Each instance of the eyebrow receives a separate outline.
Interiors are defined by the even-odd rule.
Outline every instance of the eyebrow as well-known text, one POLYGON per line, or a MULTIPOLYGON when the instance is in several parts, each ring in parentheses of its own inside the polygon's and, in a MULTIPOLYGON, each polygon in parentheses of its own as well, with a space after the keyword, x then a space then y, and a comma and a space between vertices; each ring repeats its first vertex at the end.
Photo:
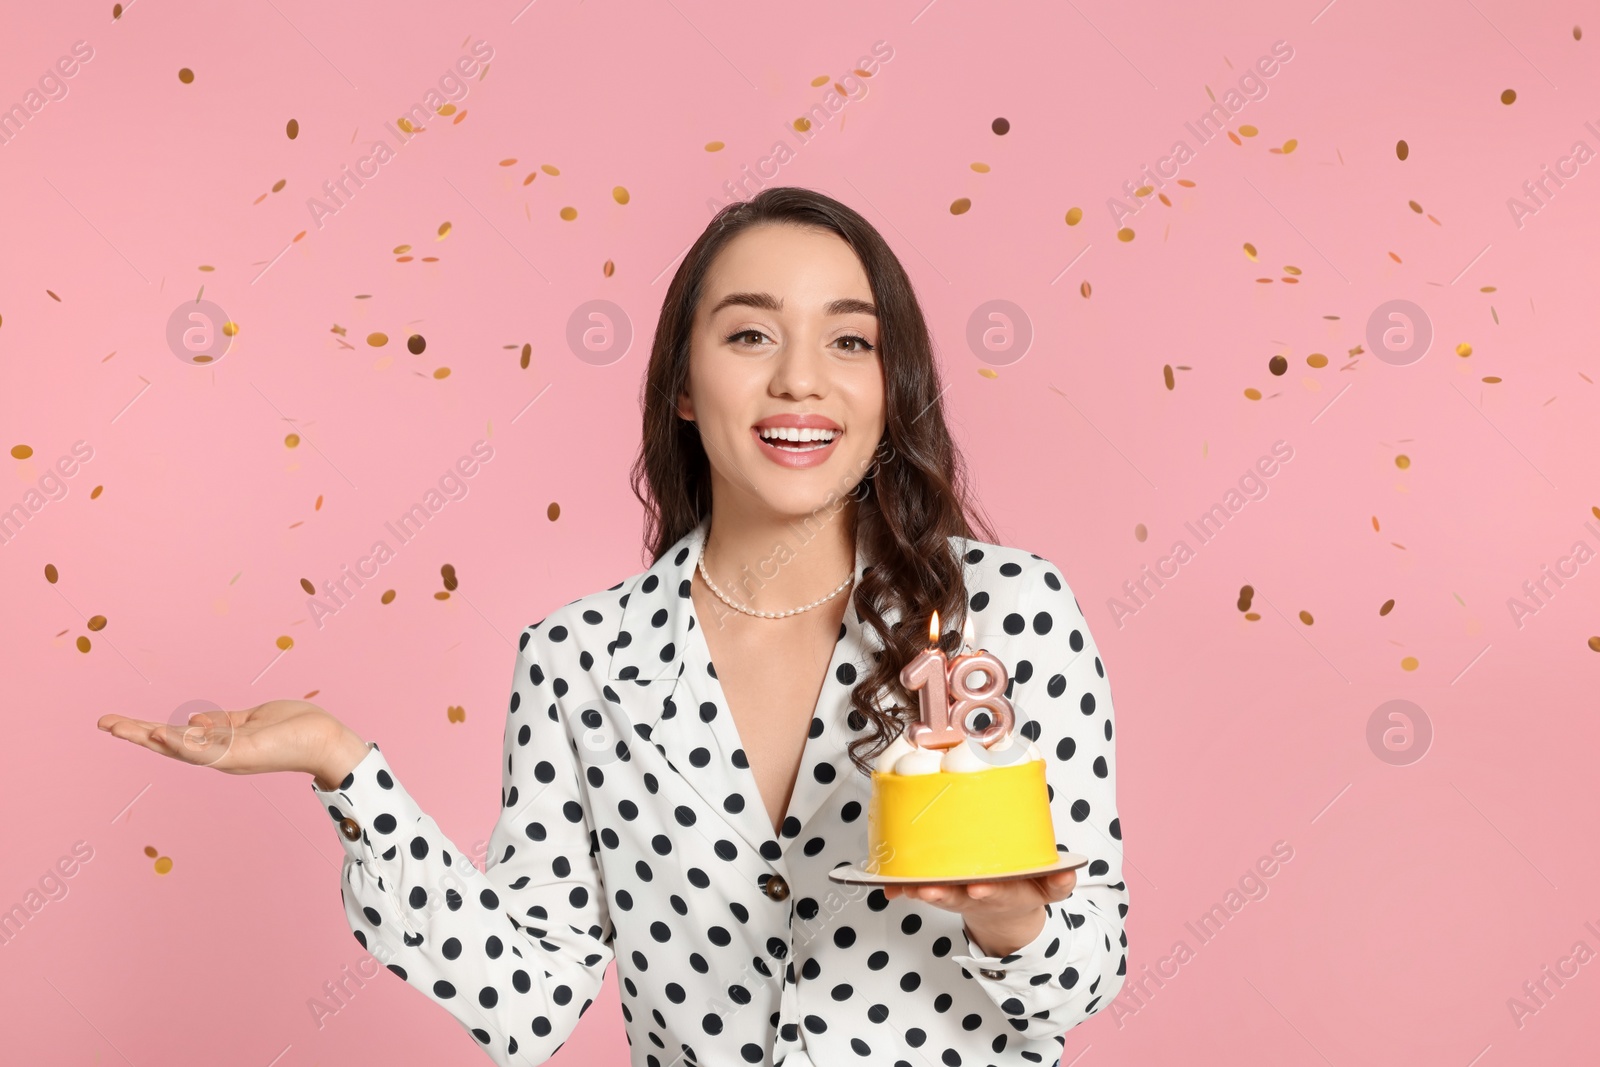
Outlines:
MULTIPOLYGON (((782 301, 765 292, 734 292, 726 295, 710 310, 708 317, 713 316, 724 308, 732 306, 742 306, 771 311, 782 311, 782 301)), ((829 302, 824 308, 824 314, 831 316, 854 314, 866 314, 877 318, 877 309, 873 303, 855 298, 841 298, 829 302)))

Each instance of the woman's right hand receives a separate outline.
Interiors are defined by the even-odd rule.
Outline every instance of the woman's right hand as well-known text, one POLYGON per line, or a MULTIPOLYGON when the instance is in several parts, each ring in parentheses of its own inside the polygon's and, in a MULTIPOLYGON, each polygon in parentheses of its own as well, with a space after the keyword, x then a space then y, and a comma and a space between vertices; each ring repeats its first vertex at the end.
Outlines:
POLYGON ((97 722, 98 729, 174 759, 232 774, 253 774, 277 771, 301 771, 318 777, 320 787, 333 788, 360 760, 368 749, 359 736, 320 707, 302 700, 272 700, 247 710, 202 712, 191 715, 187 726, 136 719, 113 713, 103 715, 97 722))

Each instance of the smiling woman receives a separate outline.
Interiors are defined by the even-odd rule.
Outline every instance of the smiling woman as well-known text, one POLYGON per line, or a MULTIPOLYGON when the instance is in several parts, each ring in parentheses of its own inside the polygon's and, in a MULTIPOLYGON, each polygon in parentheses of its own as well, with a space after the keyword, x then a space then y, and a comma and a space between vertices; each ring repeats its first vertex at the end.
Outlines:
MULTIPOLYGON (((380 748, 313 704, 280 699, 247 711, 198 716, 188 731, 106 715, 101 727, 169 756, 239 774, 298 768, 337 828, 345 917, 360 944, 462 1025, 497 1065, 544 1063, 567 1041, 615 964, 634 1067, 745 1062, 810 1067, 844 1062, 1026 1065, 1058 1060, 1067 1031, 1112 1002, 1127 973, 1126 911, 1110 681, 1071 589, 1043 555, 997 544, 969 500, 963 462, 946 426, 930 335, 906 273, 878 233, 853 209, 814 191, 780 186, 721 211, 684 257, 665 296, 643 385, 643 435, 631 475, 646 514, 645 570, 558 607, 520 633, 499 765, 501 809, 481 872, 410 794, 380 748), (1079 871, 933 885, 900 882, 841 893, 829 874, 873 855, 871 764, 919 718, 900 671, 934 636, 952 652, 962 630, 1004 665, 1021 741, 1040 754, 1051 833, 1038 848, 1077 855, 1079 871)), ((1013 815, 983 807, 955 812, 966 824, 1013 815)), ((952 761, 991 774, 989 761, 952 761)))

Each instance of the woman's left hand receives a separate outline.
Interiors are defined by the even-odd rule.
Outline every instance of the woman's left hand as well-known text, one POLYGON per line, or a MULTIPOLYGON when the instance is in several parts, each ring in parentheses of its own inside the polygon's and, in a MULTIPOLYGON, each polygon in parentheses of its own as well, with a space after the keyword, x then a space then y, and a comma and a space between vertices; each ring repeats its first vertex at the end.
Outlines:
POLYGON ((1003 919, 1032 914, 1041 904, 1059 902, 1069 896, 1076 884, 1076 870, 1070 870, 1032 878, 993 882, 978 882, 948 885, 903 884, 883 886, 885 897, 890 900, 902 895, 912 899, 919 899, 962 914, 973 924, 986 917, 1003 919))

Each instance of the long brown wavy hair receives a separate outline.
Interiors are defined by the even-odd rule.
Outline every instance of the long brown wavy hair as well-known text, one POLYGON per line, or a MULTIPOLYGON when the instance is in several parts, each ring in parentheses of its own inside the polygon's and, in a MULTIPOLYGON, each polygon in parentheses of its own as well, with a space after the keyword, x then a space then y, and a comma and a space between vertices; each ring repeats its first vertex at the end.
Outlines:
POLYGON ((870 722, 874 731, 851 742, 848 754, 859 771, 917 716, 917 702, 899 681, 899 668, 927 645, 929 614, 939 611, 945 650, 954 651, 967 605, 962 563, 949 537, 997 541, 971 496, 965 466, 945 423, 939 376, 925 319, 903 266, 874 227, 850 207, 816 191, 795 187, 773 187, 721 209, 689 250, 666 292, 641 393, 643 437, 631 471, 631 488, 646 509, 645 546, 652 564, 711 512, 710 466, 696 423, 678 417, 674 402, 687 383, 692 325, 710 265, 729 240, 752 226, 776 223, 818 227, 837 234, 856 254, 866 274, 877 310, 880 352, 885 376, 886 426, 872 465, 850 495, 855 500, 853 537, 868 563, 851 597, 860 618, 877 632, 886 649, 851 691, 850 726, 859 730, 870 722), (883 617, 890 607, 898 608, 897 623, 890 629, 883 617))

